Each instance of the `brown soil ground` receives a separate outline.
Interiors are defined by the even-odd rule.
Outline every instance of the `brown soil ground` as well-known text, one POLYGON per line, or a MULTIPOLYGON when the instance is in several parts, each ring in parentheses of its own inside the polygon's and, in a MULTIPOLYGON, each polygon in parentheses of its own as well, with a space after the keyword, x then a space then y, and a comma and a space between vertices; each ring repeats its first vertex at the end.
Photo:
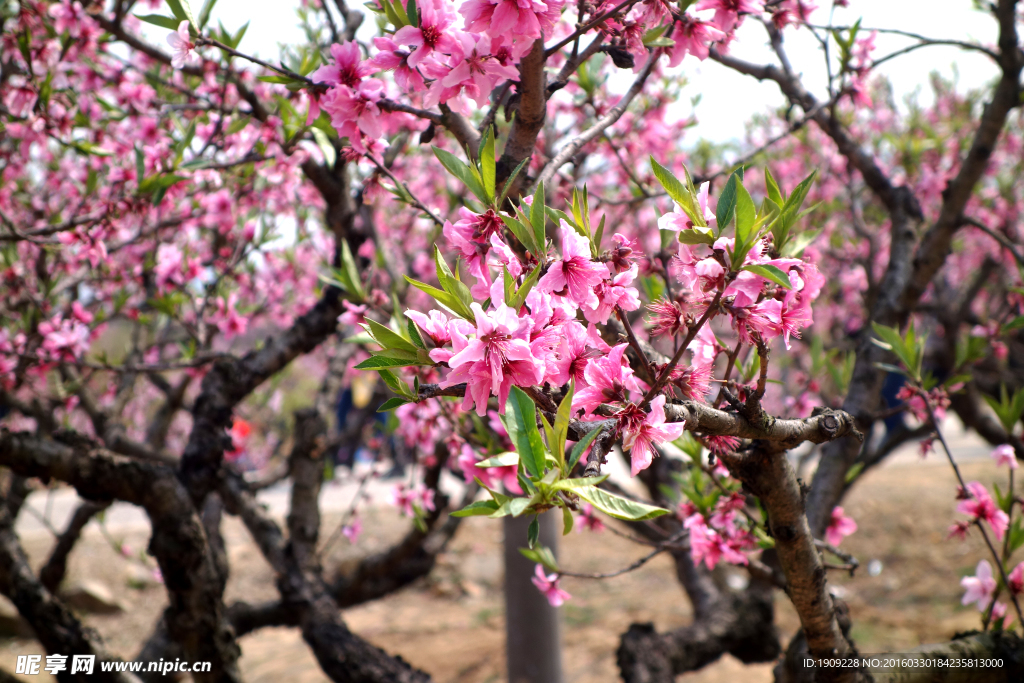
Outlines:
MULTIPOLYGON (((862 652, 890 652, 950 638, 957 631, 979 627, 978 612, 960 606, 960 580, 984 556, 981 539, 946 540, 946 530, 955 517, 955 481, 950 468, 934 456, 924 463, 908 457, 866 474, 844 503, 861 528, 842 544, 860 560, 862 567, 853 579, 840 571, 830 574, 830 583, 840 587, 854 618, 853 634, 862 652), (871 560, 882 561, 882 572, 871 577, 865 569, 871 560)), ((433 674, 435 681, 466 683, 498 682, 504 679, 504 645, 499 523, 477 517, 467 521, 432 576, 399 593, 344 613, 351 630, 433 674)), ((574 596, 563 609, 564 665, 569 682, 617 681, 614 653, 619 635, 634 621, 653 621, 660 631, 687 624, 690 608, 673 575, 670 561, 662 556, 630 574, 606 581, 564 580, 564 587, 574 596)), ((103 580, 129 608, 119 615, 84 615, 85 621, 101 633, 111 651, 128 659, 133 656, 167 602, 161 587, 129 588, 129 561, 118 555, 95 529, 90 529, 72 557, 69 580, 85 577, 103 580)), ((275 627, 241 639, 243 678, 253 683, 327 681, 296 630, 275 627)), ((227 590, 227 601, 243 599, 254 602, 275 597, 272 573, 237 520, 227 519, 225 527, 233 573, 227 590)), ((560 554, 566 567, 579 571, 605 571, 626 565, 645 551, 611 533, 573 533, 562 540, 560 554)), ((340 547, 332 561, 341 563, 385 545, 403 533, 408 523, 389 509, 375 509, 364 516, 364 537, 356 548, 340 547)), ((771 681, 771 665, 745 666, 726 657, 715 664, 680 679, 694 682, 771 681)), ((37 641, 12 639, 0 642, 0 667, 13 672, 16 654, 42 652, 37 641)), ((797 628, 797 619, 784 594, 777 594, 777 621, 786 641, 797 628)), ((1005 479, 990 462, 977 461, 963 464, 965 477, 986 482, 1005 479)), ((41 564, 52 543, 48 536, 34 535, 24 541, 34 565, 41 564)), ((136 548, 145 548, 146 532, 114 534, 136 548)), ((328 517, 324 529, 332 530, 338 517, 328 517)), ((25 680, 45 681, 46 674, 25 680)))

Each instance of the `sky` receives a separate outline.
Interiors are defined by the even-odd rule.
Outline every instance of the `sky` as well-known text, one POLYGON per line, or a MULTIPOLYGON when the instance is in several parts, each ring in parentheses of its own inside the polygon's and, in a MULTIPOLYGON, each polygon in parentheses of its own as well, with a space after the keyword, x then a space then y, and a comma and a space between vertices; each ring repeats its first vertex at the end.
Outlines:
MULTIPOLYGON (((753 114, 768 111, 783 104, 783 97, 772 82, 762 83, 714 63, 689 56, 677 67, 689 80, 682 96, 688 100, 700 94, 700 100, 694 111, 700 124, 693 133, 715 143, 744 139, 746 124, 753 114)), ((992 46, 996 41, 996 24, 989 14, 975 10, 971 0, 850 0, 850 8, 837 8, 833 21, 834 25, 848 25, 862 17, 862 27, 907 30, 933 38, 969 40, 992 46)), ((935 70, 950 78, 955 74, 962 89, 984 86, 998 74, 995 65, 983 55, 945 46, 923 48, 879 66, 878 72, 890 78, 898 99, 919 89, 926 103, 928 73, 935 70)), ((221 20, 229 30, 235 30, 247 20, 251 23, 239 50, 267 58, 277 58, 280 43, 297 43, 304 40, 294 12, 297 3, 278 0, 218 0, 211 21, 221 20)), ((793 67, 803 74, 805 87, 820 97, 824 90, 826 73, 819 46, 807 30, 787 31, 786 46, 793 67)), ((774 60, 763 28, 749 20, 740 29, 731 53, 740 58, 764 64, 774 60)), ((914 42, 902 37, 882 34, 876 39, 876 59, 914 42)), ((812 21, 824 24, 828 19, 829 0, 817 0, 822 7, 812 15, 812 21)), ((147 26, 151 39, 161 40, 162 30, 147 26)), ((374 21, 366 20, 363 30, 374 31, 374 21)), ((202 0, 192 0, 193 10, 197 13, 202 0)), ((690 113, 688 107, 680 116, 690 113)))

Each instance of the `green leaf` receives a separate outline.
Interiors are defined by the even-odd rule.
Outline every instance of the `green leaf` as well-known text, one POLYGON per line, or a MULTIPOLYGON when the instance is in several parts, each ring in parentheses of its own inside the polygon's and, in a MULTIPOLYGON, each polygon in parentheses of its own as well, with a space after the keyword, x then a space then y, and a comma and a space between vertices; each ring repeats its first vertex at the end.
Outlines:
POLYGON ((558 407, 553 428, 555 443, 548 443, 555 458, 563 472, 568 473, 565 469, 565 448, 569 424, 572 414, 571 406, 575 391, 575 383, 572 379, 569 384, 569 388, 558 407))
POLYGON ((492 500, 475 501, 467 506, 459 510, 451 512, 449 516, 456 517, 485 516, 489 516, 496 512, 500 506, 496 501, 492 500))
POLYGON ((360 275, 351 252, 347 239, 341 239, 341 250, 342 270, 345 275, 349 293, 357 297, 361 301, 365 299, 365 292, 362 285, 360 275))
POLYGON ((367 319, 367 322, 361 326, 385 349, 397 349, 411 352, 415 354, 417 351, 417 347, 397 333, 385 326, 371 319, 367 319))
POLYGON ((396 393, 403 396, 412 396, 405 382, 388 369, 378 369, 377 371, 387 386, 396 393))
POLYGON ((198 28, 196 29, 201 30, 205 27, 209 20, 210 15, 215 5, 217 0, 205 0, 203 5, 197 18, 198 28))
POLYGON ((792 239, 787 241, 780 252, 782 256, 797 258, 801 257, 804 250, 821 234, 822 230, 808 230, 801 233, 792 239))
POLYGON ((501 194, 495 203, 496 208, 500 208, 506 198, 509 191, 514 181, 524 166, 530 161, 530 157, 527 157, 518 164, 504 184, 501 194))
POLYGON ((235 33, 231 40, 230 45, 233 48, 237 48, 245 35, 249 26, 250 22, 248 21, 241 26, 239 30, 235 33))
POLYGON ((538 255, 539 248, 535 241, 532 230, 527 228, 523 222, 515 218, 513 218, 502 213, 500 217, 505 224, 517 239, 531 254, 538 255))
POLYGON ((384 402, 377 410, 376 412, 381 413, 390 411, 395 409, 410 402, 409 400, 399 397, 391 397, 384 402))
POLYGON ((513 386, 506 402, 506 418, 511 411, 511 421, 515 426, 516 438, 513 442, 524 466, 529 475, 536 478, 543 476, 545 460, 543 443, 537 425, 535 404, 525 392, 517 386, 513 386))
POLYGON ((569 460, 565 471, 567 475, 571 473, 584 453, 602 431, 601 427, 589 431, 583 439, 576 443, 571 451, 569 460))
MULTIPOLYGON (((668 194, 687 214, 693 220, 692 214, 693 210, 692 198, 686 187, 671 171, 660 164, 651 155, 650 160, 654 174, 668 194)), ((697 225, 696 220, 693 224, 697 225)))
POLYGON ((665 509, 630 500, 591 486, 585 486, 572 490, 576 495, 590 503, 599 510, 615 518, 631 521, 639 521, 657 517, 670 513, 665 509))
POLYGON ((519 461, 519 453, 509 451, 481 461, 474 465, 479 468, 504 467, 518 465, 519 461))
POLYGON ((535 515, 528 526, 528 548, 533 549, 538 545, 540 529, 539 520, 538 516, 535 515))
POLYGON ((416 324, 410 319, 406 319, 407 332, 413 344, 420 349, 426 350, 426 346, 422 339, 422 337, 416 324))
POLYGON ((435 155, 448 172, 457 178, 482 202, 489 204, 490 201, 481 183, 476 179, 469 166, 452 154, 435 146, 431 146, 435 155))
POLYGON ((401 359, 379 355, 374 355, 355 366, 355 369, 364 370, 376 370, 388 368, 393 368, 426 365, 428 364, 416 360, 406 359, 401 359))
POLYGON ((187 0, 166 0, 172 12, 179 22, 187 19, 190 23, 190 28, 194 28, 198 25, 193 17, 187 0))
POLYGON ((555 483, 551 487, 553 491, 566 490, 574 490, 582 487, 589 486, 593 487, 598 485, 608 479, 609 475, 606 474, 595 477, 567 478, 562 479, 555 483))
POLYGON ((1001 332, 1007 332, 1014 331, 1023 327, 1024 327, 1024 315, 1015 318, 1010 322, 1000 328, 1001 332))
POLYGON ((493 518, 508 516, 519 517, 530 506, 530 499, 523 497, 517 497, 511 498, 504 502, 500 506, 495 512, 490 515, 493 518))
POLYGON ((679 242, 692 245, 697 244, 702 244, 713 245, 716 240, 714 236, 708 228, 699 229, 694 227, 694 229, 682 230, 679 233, 679 242))
POLYGON ((415 27, 419 27, 419 19, 416 0, 408 0, 407 10, 407 14, 410 24, 415 27))
POLYGON ((746 265, 741 270, 748 271, 767 279, 787 289, 792 289, 792 284, 787 273, 786 273, 776 266, 768 264, 763 265, 746 265))
POLYGON ((539 261, 543 262, 546 243, 546 237, 545 226, 546 222, 545 199, 545 190, 543 182, 539 182, 534 194, 530 212, 530 219, 533 229, 535 242, 540 252, 535 254, 539 261))
POLYGON ((407 282, 434 298, 437 302, 454 314, 472 322, 476 319, 473 312, 460 298, 455 295, 432 286, 405 276, 407 282))
POLYGON ((566 507, 562 507, 563 523, 563 535, 568 535, 572 531, 574 523, 574 517, 571 510, 566 507))
MULTIPOLYGON (((736 216, 736 241, 735 245, 737 253, 750 240, 756 218, 756 208, 749 194, 742 183, 737 183, 736 216)), ((740 265, 734 259, 733 263, 734 267, 740 265)))
POLYGON ((721 233, 729 224, 732 220, 735 211, 737 198, 737 185, 739 181, 738 171, 731 174, 720 195, 716 208, 717 216, 716 216, 719 233, 721 233))
POLYGON ((540 564, 550 570, 555 572, 559 571, 557 563, 551 550, 545 547, 541 546, 536 549, 520 548, 519 552, 533 562, 540 564))
POLYGON ((512 297, 508 298, 506 302, 507 306, 517 312, 525 303, 527 297, 539 279, 541 272, 541 267, 535 267, 533 271, 524 279, 523 283, 515 292, 512 297))
POLYGON ((178 19, 154 14, 149 14, 147 15, 134 15, 140 20, 144 22, 174 31, 176 31, 182 19, 178 19))
POLYGON ((877 345, 892 351, 900 360, 904 365, 907 370, 913 370, 914 363, 908 348, 905 344, 903 339, 895 328, 881 325, 877 323, 873 322, 872 327, 881 340, 873 340, 877 345))
MULTIPOLYGON (((483 186, 489 200, 493 203, 495 198, 496 170, 495 159, 495 139, 493 127, 488 127, 486 131, 478 154, 480 162, 480 168, 483 181, 483 186)), ((410 0, 411 4, 415 0, 410 0)))
POLYGON ((781 191, 779 187, 767 166, 766 165, 764 172, 768 198, 781 208, 785 204, 785 199, 782 195, 781 191))

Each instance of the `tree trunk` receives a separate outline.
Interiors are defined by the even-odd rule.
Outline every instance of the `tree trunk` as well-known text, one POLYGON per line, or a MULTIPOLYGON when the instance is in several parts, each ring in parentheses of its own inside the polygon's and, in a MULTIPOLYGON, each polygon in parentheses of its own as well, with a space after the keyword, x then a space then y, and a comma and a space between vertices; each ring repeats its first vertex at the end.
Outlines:
MULTIPOLYGON (((534 564, 520 553, 518 549, 527 545, 528 527, 532 518, 525 516, 517 518, 504 517, 504 546, 508 682, 513 683, 562 683, 560 618, 557 609, 551 606, 544 595, 533 584, 534 564)), ((556 517, 557 510, 540 515, 540 544, 556 552, 561 519, 556 517)))

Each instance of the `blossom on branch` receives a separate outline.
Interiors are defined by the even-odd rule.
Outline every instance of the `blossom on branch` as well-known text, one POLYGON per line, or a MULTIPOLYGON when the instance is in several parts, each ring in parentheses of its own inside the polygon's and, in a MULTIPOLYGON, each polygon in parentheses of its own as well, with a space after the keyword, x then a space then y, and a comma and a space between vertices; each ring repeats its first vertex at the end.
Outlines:
POLYGON ((177 30, 168 35, 166 39, 167 43, 172 47, 173 53, 171 63, 175 69, 182 69, 186 63, 196 60, 199 57, 195 51, 196 45, 191 40, 189 29, 189 21, 185 20, 180 23, 177 30))
POLYGON ((850 517, 845 515, 842 507, 838 506, 832 510, 829 525, 826 530, 825 535, 826 540, 830 545, 838 547, 843 538, 855 532, 858 528, 856 522, 850 517))
POLYGON ((997 584, 992 572, 992 568, 989 562, 983 559, 977 564, 975 575, 964 577, 961 581, 961 586, 966 590, 961 602, 964 605, 976 604, 980 611, 985 611, 988 607, 996 588, 997 584))
POLYGON ((552 607, 559 607, 567 600, 571 598, 570 594, 559 587, 559 574, 555 574, 545 575, 542 565, 537 564, 535 568, 535 576, 531 579, 534 584, 545 596, 552 607))
POLYGON ((629 406, 618 414, 623 433, 623 449, 630 451, 631 465, 631 475, 635 477, 641 471, 649 467, 655 454, 655 445, 680 438, 685 430, 685 422, 667 423, 664 408, 666 400, 664 395, 660 394, 650 402, 650 412, 645 415, 636 406, 629 406))

